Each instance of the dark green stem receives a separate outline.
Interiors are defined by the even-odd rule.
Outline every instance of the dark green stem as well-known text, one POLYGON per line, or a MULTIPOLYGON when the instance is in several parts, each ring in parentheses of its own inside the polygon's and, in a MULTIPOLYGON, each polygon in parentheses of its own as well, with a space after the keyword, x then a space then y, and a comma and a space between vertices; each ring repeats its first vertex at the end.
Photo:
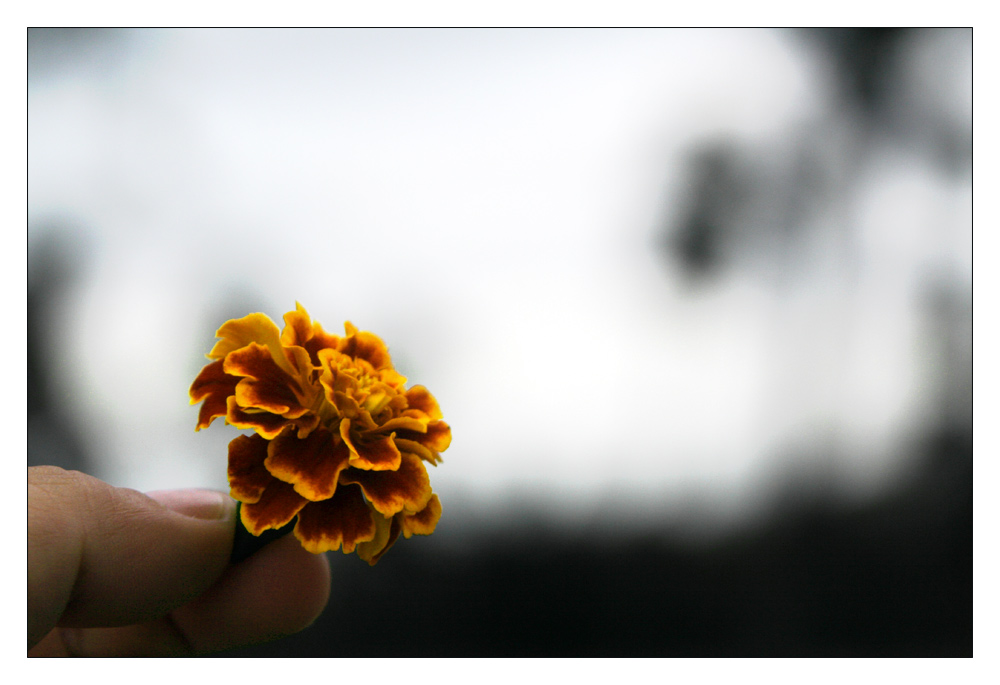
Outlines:
POLYGON ((293 530, 295 523, 295 519, 279 529, 269 529, 257 536, 252 535, 244 526, 240 516, 242 504, 238 502, 234 540, 231 556, 231 563, 238 563, 249 557, 269 543, 284 536, 293 530))

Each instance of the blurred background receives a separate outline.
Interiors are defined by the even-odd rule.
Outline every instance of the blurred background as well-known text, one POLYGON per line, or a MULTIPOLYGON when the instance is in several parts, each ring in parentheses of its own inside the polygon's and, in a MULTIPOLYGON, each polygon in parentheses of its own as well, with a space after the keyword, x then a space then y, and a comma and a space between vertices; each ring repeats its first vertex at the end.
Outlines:
POLYGON ((219 422, 196 435, 187 393, 223 321, 261 310, 277 322, 300 301, 327 330, 339 334, 345 319, 384 338, 401 373, 436 394, 455 439, 430 479, 445 511, 434 536, 400 541, 376 567, 332 552, 333 594, 325 614, 304 633, 231 655, 383 656, 972 655, 971 161, 972 30, 29 30, 28 462, 83 470, 119 486, 144 490, 196 486, 226 489, 226 446, 237 432, 219 422))

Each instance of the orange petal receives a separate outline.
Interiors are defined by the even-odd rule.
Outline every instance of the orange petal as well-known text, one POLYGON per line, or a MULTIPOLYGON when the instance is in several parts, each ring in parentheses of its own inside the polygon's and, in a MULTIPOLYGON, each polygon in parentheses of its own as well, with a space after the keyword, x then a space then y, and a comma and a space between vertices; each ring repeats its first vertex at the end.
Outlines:
POLYGON ((334 550, 342 546, 345 554, 353 552, 357 544, 374 539, 376 530, 372 509, 366 504, 359 487, 354 485, 340 485, 331 499, 320 502, 309 503, 300 513, 294 532, 306 550, 317 553, 334 550))
POLYGON ((391 358, 384 342, 377 336, 369 332, 357 331, 350 322, 344 322, 348 337, 341 342, 340 351, 350 356, 365 360, 371 364, 374 369, 379 369, 391 367, 391 358))
POLYGON ((340 429, 341 435, 351 450, 350 465, 357 468, 368 470, 396 470, 400 464, 400 452, 394 443, 393 436, 380 436, 376 435, 374 439, 352 436, 350 430, 351 420, 346 418, 341 421, 340 429))
POLYGON ((302 406, 301 389, 296 379, 278 366, 265 346, 253 343, 231 353, 225 358, 224 370, 231 375, 246 377, 237 386, 235 395, 241 407, 262 409, 291 418, 296 418, 308 410, 302 406))
POLYGON ((400 527, 394 518, 388 518, 377 514, 373 516, 376 526, 375 537, 370 541, 359 543, 356 549, 358 556, 373 566, 381 556, 395 540, 399 533, 400 527), (396 529, 396 536, 392 536, 392 529, 396 529))
POLYGON ((318 323, 313 323, 313 337, 304 346, 310 356, 313 365, 317 367, 321 365, 321 361, 319 357, 319 352, 325 349, 335 349, 340 343, 340 337, 326 333, 318 323))
POLYGON ((342 392, 337 391, 332 393, 328 392, 326 395, 328 400, 335 405, 339 413, 343 416, 351 418, 357 417, 364 411, 360 405, 354 398, 349 396, 342 392))
POLYGON ((287 347, 300 346, 307 350, 313 365, 318 367, 320 363, 318 355, 319 350, 330 348, 337 349, 340 341, 339 337, 325 332, 319 322, 312 322, 308 313, 300 303, 296 302, 296 310, 285 314, 283 318, 286 325, 281 334, 281 343, 287 347))
POLYGON ((404 439, 397 436, 394 441, 398 449, 404 452, 412 453, 429 462, 436 466, 442 459, 438 453, 426 447, 422 444, 418 442, 404 439))
POLYGON ((226 415, 226 401, 228 397, 234 394, 236 386, 241 378, 224 373, 222 360, 206 365, 200 372, 193 383, 189 391, 192 405, 204 399, 204 403, 200 409, 196 430, 207 428, 216 417, 226 415))
POLYGON ((373 554, 371 559, 367 559, 368 563, 373 567, 383 555, 391 548, 398 538, 401 532, 401 527, 400 516, 395 516, 392 520, 389 534, 389 538, 384 547, 378 552, 373 554))
POLYGON ((281 528, 295 517, 310 501, 297 494, 291 485, 276 479, 272 479, 271 483, 267 486, 259 500, 254 503, 246 503, 241 506, 241 519, 246 529, 254 535, 260 535, 264 530, 281 528))
POLYGON ((235 396, 227 399, 227 410, 226 419, 229 424, 241 429, 253 429, 262 437, 270 440, 275 437, 288 425, 294 423, 281 416, 265 411, 246 411, 238 405, 235 396))
POLYGON ((340 439, 334 446, 334 435, 322 428, 314 431, 304 439, 300 439, 289 433, 283 433, 270 442, 264 464, 271 475, 285 482, 293 484, 295 491, 312 502, 328 499, 334 495, 340 472, 348 466, 349 450, 340 439))
POLYGON ((312 398, 318 390, 311 381, 313 369, 313 362, 308 351, 302 347, 298 346, 289 346, 284 349, 284 355, 295 371, 294 377, 298 380, 298 386, 312 398))
POLYGON ((379 371, 379 377, 381 381, 389 385, 395 389, 400 389, 405 385, 407 378, 391 368, 385 368, 379 371))
POLYGON ((248 436, 242 435, 229 442, 228 478, 230 486, 230 493, 233 498, 244 503, 258 502, 266 487, 274 478, 263 465, 268 453, 268 441, 257 435, 248 436))
POLYGON ((397 417, 389 420, 376 428, 373 432, 384 433, 394 431, 411 431, 422 434, 427 431, 427 424, 412 417, 397 417))
POLYGON ((436 400, 425 387, 418 385, 406 390, 406 398, 411 409, 415 409, 421 411, 425 414, 432 420, 441 420, 443 416, 436 400))
POLYGON ((420 512, 414 515, 402 515, 401 520, 402 532, 405 538, 409 539, 413 534, 426 535, 433 533, 440 518, 442 509, 438 496, 435 493, 430 499, 426 507, 420 512))
POLYGON ((247 378, 243 378, 236 388, 235 395, 238 405, 244 408, 260 409, 289 418, 297 418, 308 411, 307 407, 302 406, 291 390, 286 386, 282 386, 247 378))
POLYGON ((378 428, 378 424, 374 421, 369 413, 365 411, 361 411, 358 416, 351 419, 351 426, 360 434, 366 434, 378 428))
MULTIPOLYGON (((397 445, 403 448, 399 441, 405 439, 407 446, 412 442, 418 443, 434 454, 445 450, 451 445, 451 429, 445 421, 435 421, 425 426, 421 432, 406 429, 398 432, 396 437, 397 445)), ((425 453, 421 452, 425 457, 431 459, 425 453)))
POLYGON ((295 371, 285 357, 280 341, 278 328, 270 318, 261 313, 254 313, 240 319, 227 321, 217 332, 215 336, 222 338, 215 345, 208 356, 212 359, 223 359, 231 353, 252 343, 261 344, 268 348, 275 362, 291 375, 295 371))
POLYGON ((223 359, 228 353, 241 348, 252 342, 267 344, 273 340, 278 341, 278 331, 276 326, 270 318, 261 313, 252 313, 240 319, 229 320, 220 327, 216 333, 216 337, 221 338, 216 343, 208 356, 213 359, 223 359))
POLYGON ((386 517, 390 517, 403 510, 412 513, 419 512, 425 508, 432 494, 428 473, 419 457, 403 452, 398 470, 390 471, 369 471, 352 468, 343 472, 340 477, 340 483, 356 483, 361 486, 367 499, 376 510, 386 517))
POLYGON ((388 405, 391 400, 391 389, 388 389, 384 384, 381 388, 377 388, 370 391, 363 404, 365 411, 369 413, 369 416, 377 416, 388 405))
POLYGON ((449 425, 443 421, 440 420, 428 425, 426 434, 417 438, 417 441, 434 451, 439 452, 445 451, 451 445, 451 430, 449 425))
POLYGON ((280 335, 280 341, 282 345, 289 346, 297 345, 302 346, 313 337, 312 323, 309 314, 301 304, 296 301, 296 310, 286 313, 283 317, 285 326, 280 335))

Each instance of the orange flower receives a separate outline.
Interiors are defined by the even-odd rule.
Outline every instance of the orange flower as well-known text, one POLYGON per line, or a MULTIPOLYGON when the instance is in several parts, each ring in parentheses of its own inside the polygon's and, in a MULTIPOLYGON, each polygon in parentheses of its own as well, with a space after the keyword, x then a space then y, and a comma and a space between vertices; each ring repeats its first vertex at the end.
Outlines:
POLYGON ((199 374, 190 388, 191 404, 202 402, 196 430, 207 427, 221 415, 228 424, 255 431, 230 442, 228 475, 232 497, 241 502, 241 521, 253 535, 282 527, 297 517, 294 533, 306 549, 315 553, 342 548, 374 565, 398 538, 432 534, 442 511, 440 501, 432 491, 424 461, 436 466, 452 437, 434 397, 422 385, 405 389, 406 378, 395 371, 383 340, 346 322, 344 338, 329 334, 297 303, 297 309, 284 315, 285 327, 281 332, 267 316, 257 313, 226 322, 215 335, 220 339, 207 356, 212 360, 199 374))

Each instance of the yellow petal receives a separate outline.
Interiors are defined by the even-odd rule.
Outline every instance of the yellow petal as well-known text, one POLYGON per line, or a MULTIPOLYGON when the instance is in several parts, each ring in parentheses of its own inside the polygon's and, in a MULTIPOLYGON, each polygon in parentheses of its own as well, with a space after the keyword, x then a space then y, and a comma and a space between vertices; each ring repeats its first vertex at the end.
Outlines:
POLYGON ((289 374, 296 375, 296 371, 285 357, 280 341, 280 335, 277 327, 271 319, 262 313, 254 313, 242 318, 228 321, 220 327, 216 334, 220 339, 209 353, 209 358, 217 360, 225 358, 229 353, 247 346, 251 343, 257 343, 267 347, 276 363, 289 374))
POLYGON ((408 539, 414 534, 425 535, 429 535, 433 533, 440 518, 442 510, 439 497, 435 494, 430 499, 426 507, 420 513, 413 515, 404 515, 401 517, 402 531, 404 537, 408 539))

